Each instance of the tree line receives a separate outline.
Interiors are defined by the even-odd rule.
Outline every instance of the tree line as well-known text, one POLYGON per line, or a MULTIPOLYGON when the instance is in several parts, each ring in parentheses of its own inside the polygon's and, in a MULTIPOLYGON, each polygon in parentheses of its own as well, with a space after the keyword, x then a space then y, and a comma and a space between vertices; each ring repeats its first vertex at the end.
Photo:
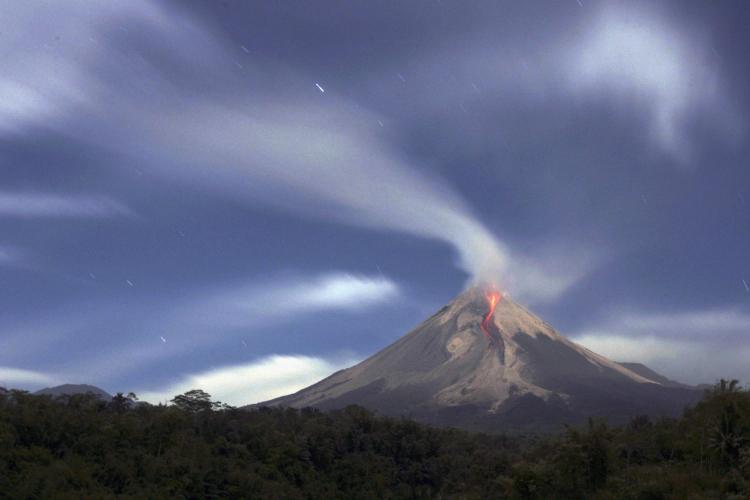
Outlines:
POLYGON ((138 404, 134 395, 119 394, 105 402, 92 395, 36 396, 23 391, 0 389, 0 498, 230 498, 331 499, 433 498, 604 499, 743 498, 750 496, 750 392, 733 381, 721 381, 678 419, 634 417, 628 425, 613 428, 596 419, 584 426, 549 435, 489 435, 429 427, 406 419, 379 417, 356 405, 328 413, 312 409, 260 408, 242 411, 211 400, 211 396, 198 389, 175 397, 169 405, 138 404))

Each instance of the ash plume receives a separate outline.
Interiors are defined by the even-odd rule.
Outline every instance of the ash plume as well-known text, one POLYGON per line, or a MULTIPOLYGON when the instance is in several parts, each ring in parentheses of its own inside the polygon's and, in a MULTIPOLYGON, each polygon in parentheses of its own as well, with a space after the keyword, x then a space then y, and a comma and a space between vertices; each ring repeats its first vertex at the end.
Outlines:
MULTIPOLYGON (((11 35, 20 54, 13 67, 13 85, 0 88, 25 89, 18 105, 9 111, 0 107, 1 134, 13 134, 27 127, 45 126, 101 151, 113 151, 125 161, 102 162, 108 166, 153 173, 169 183, 188 183, 199 188, 211 188, 245 202, 262 202, 306 216, 410 234, 447 243, 457 251, 457 265, 469 275, 469 283, 492 282, 528 298, 552 298, 578 278, 579 270, 557 264, 542 266, 525 255, 513 254, 471 210, 462 197, 398 147, 398 133, 387 128, 388 119, 348 98, 347 91, 314 75, 299 72, 241 47, 226 46, 206 26, 187 15, 169 15, 153 3, 119 1, 97 9, 76 2, 74 10, 49 6, 43 20, 55 28, 44 31, 17 29, 11 35), (46 57, 47 47, 54 47, 55 58, 46 57), (38 75, 55 74, 53 81, 38 75), (52 32, 67 34, 54 39, 52 32)), ((39 22, 33 9, 13 11, 19 27, 39 22)))
MULTIPOLYGON (((459 266, 475 279, 498 275, 508 264, 507 250, 473 214, 458 194, 427 173, 414 167, 394 149, 380 126, 386 119, 340 97, 337 91, 308 77, 253 57, 238 64, 236 53, 219 43, 206 28, 186 18, 168 17, 155 6, 141 1, 82 10, 91 33, 54 41, 61 56, 53 69, 57 79, 48 85, 37 76, 44 73, 44 67, 21 65, 15 69, 16 84, 26 89, 28 106, 5 115, 7 131, 43 121, 98 147, 116 148, 128 156, 135 152, 142 167, 172 182, 207 185, 243 200, 252 197, 288 210, 353 224, 398 231, 445 242, 456 248, 459 266), (141 53, 132 49, 136 36, 164 49, 158 56, 201 82, 201 92, 166 73, 145 47, 141 53), (61 94, 60 89, 76 88, 75 95, 61 94), (55 96, 56 107, 46 106, 48 96, 55 96), (254 74, 249 83, 239 68, 254 74), (104 58, 100 46, 110 44, 104 58), (116 50, 125 42, 129 51, 116 50)), ((79 23, 63 9, 49 20, 62 31, 79 23)), ((33 52, 23 59, 47 64, 49 59, 33 52)), ((16 32, 17 46, 23 47, 24 30, 16 32)), ((19 23, 37 21, 18 12, 19 23)))

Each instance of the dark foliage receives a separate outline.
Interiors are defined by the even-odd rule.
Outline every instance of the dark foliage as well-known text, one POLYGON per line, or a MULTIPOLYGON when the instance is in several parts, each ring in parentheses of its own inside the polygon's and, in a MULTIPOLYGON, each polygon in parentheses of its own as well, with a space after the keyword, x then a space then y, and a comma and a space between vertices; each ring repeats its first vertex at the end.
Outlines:
POLYGON ((86 394, 55 399, 0 389, 0 497, 11 498, 342 498, 568 498, 575 499, 748 498, 750 488, 750 393, 733 382, 722 381, 679 420, 657 420, 639 417, 623 428, 608 428, 603 422, 591 420, 586 427, 551 436, 492 436, 424 426, 411 421, 377 417, 358 406, 325 413, 310 409, 299 410, 261 408, 249 412, 213 403, 208 395, 198 390, 175 397, 173 406, 149 406, 119 394, 108 404, 86 394))

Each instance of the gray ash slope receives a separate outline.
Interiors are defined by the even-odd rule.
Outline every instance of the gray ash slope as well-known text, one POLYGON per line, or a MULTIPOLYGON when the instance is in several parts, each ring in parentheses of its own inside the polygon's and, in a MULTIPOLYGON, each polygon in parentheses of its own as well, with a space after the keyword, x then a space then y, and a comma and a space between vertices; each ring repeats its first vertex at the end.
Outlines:
POLYGON ((267 401, 264 405, 334 409, 355 403, 384 415, 408 416, 426 423, 493 432, 517 429, 552 429, 565 424, 576 424, 591 416, 605 417, 613 423, 623 422, 635 415, 676 415, 700 398, 701 390, 673 383, 646 368, 634 370, 635 364, 619 364, 578 345, 559 334, 549 325, 506 296, 501 299, 485 333, 481 326, 489 308, 484 290, 476 287, 468 290, 396 342, 353 367, 337 372, 325 379, 294 394, 267 401))

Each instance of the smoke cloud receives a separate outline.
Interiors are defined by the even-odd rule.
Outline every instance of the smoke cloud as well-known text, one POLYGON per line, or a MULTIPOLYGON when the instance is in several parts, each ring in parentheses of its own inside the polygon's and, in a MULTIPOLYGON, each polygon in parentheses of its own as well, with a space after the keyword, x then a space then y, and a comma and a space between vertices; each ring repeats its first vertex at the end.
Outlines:
POLYGON ((331 100, 323 107, 303 103, 252 107, 241 110, 210 104, 200 109, 180 110, 140 123, 139 129, 147 131, 142 138, 144 142, 159 135, 159 142, 150 144, 152 148, 164 150, 181 159, 178 164, 161 163, 157 168, 166 175, 214 186, 242 198, 249 195, 284 208, 364 226, 394 230, 443 241, 453 246, 458 252, 458 265, 475 279, 495 279, 505 270, 509 260, 508 251, 471 212, 459 195, 436 179, 412 166, 398 155, 377 130, 378 117, 362 110, 356 110, 344 103, 331 100))
MULTIPOLYGON (((270 68, 256 61, 237 62, 229 48, 219 46, 205 30, 186 19, 165 18, 154 6, 136 2, 85 10, 91 32, 72 35, 55 45, 56 58, 47 57, 48 44, 23 44, 26 30, 14 30, 15 46, 24 47, 25 58, 14 67, 14 80, 0 84, 0 102, 18 102, 13 108, 0 108, 0 122, 6 132, 43 121, 96 146, 119 147, 126 155, 135 152, 142 167, 175 182, 188 182, 216 188, 241 199, 256 198, 288 210, 370 227, 393 230, 446 242, 457 250, 459 266, 475 280, 496 278, 508 267, 508 251, 473 214, 458 194, 401 156, 381 128, 382 118, 324 89, 307 75, 292 74, 284 68, 270 68), (137 36, 149 38, 165 51, 158 55, 189 72, 222 75, 222 82, 205 80, 209 89, 196 96, 196 90, 166 76, 149 60, 154 54, 117 53, 117 37, 131 39, 137 36), (269 76, 253 78, 250 91, 238 68, 269 76), (56 75, 54 82, 38 76, 47 70, 56 75), (280 81, 287 90, 282 98, 276 97, 280 81), (96 75, 120 75, 106 80, 96 75), (105 44, 113 44, 103 57, 105 44), (88 117, 82 126, 80 116, 88 117)), ((45 9, 53 26, 67 35, 77 9, 45 9)), ((37 17, 15 12, 18 23, 38 23, 37 17)))
MULTIPOLYGON (((171 183, 185 183, 213 189, 244 202, 263 202, 299 214, 442 241, 456 249, 457 265, 469 275, 471 282, 492 281, 526 299, 553 299, 579 277, 582 270, 529 259, 527 255, 513 254, 457 192, 398 147, 399 138, 385 126, 388 119, 347 98, 346 90, 247 50, 222 44, 206 27, 183 14, 165 13, 157 5, 144 2, 113 2, 102 8, 76 3, 71 7, 46 6, 42 16, 55 29, 34 29, 40 15, 13 8, 15 28, 8 33, 20 56, 11 61, 13 79, 0 77, 0 102, 16 103, 0 108, 0 135, 43 124, 98 147, 114 150, 132 161, 120 165, 132 170, 133 163, 171 183), (53 79, 39 77, 50 73, 53 79)), ((685 55, 677 37, 652 28, 630 28, 625 15, 604 16, 578 43, 566 44, 557 61, 539 56, 526 73, 512 71, 496 83, 499 90, 526 83, 531 74, 543 87, 560 83, 570 91, 596 94, 601 88, 617 95, 626 91, 648 96, 653 106, 655 134, 667 150, 681 149, 679 121, 694 97, 689 82, 709 85, 710 78, 686 72, 685 55), (623 54, 625 64, 615 65, 609 53, 623 54), (661 53, 670 55, 666 65, 661 53)))

